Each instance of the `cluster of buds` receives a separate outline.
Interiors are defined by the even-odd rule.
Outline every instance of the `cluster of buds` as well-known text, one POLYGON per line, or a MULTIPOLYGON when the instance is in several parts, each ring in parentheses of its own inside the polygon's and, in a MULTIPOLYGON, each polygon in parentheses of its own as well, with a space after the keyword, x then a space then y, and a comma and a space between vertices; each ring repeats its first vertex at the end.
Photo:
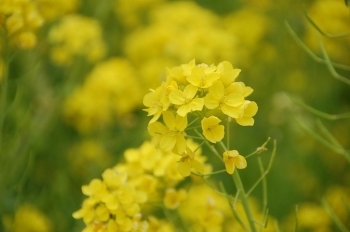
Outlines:
MULTIPOLYGON (((164 151, 170 151, 182 157, 178 163, 178 171, 185 176, 189 175, 193 169, 198 172, 202 173, 203 168, 200 162, 195 158, 194 151, 187 146, 186 137, 193 137, 190 133, 191 129, 197 134, 202 141, 215 144, 222 141, 225 136, 225 126, 220 123, 224 120, 231 121, 233 118, 239 125, 246 126, 252 126, 254 122, 253 116, 257 113, 258 107, 254 101, 250 101, 246 99, 254 90, 250 87, 246 86, 243 82, 235 82, 241 70, 233 68, 231 63, 227 61, 223 61, 217 65, 195 64, 195 59, 188 63, 167 70, 166 81, 162 83, 159 87, 144 96, 143 103, 147 108, 148 116, 153 116, 148 125, 148 129, 155 147, 164 151), (200 120, 202 132, 198 131, 195 123, 200 120)), ((236 150, 226 150, 223 154, 223 158, 227 172, 232 174, 236 168, 244 168, 247 166, 245 158, 239 154, 236 150)))

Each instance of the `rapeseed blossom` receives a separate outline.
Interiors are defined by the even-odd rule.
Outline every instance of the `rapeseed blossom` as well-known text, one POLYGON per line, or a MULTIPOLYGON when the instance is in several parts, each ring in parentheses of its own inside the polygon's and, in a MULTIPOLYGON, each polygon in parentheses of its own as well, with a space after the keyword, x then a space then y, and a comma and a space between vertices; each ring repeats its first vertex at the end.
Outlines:
POLYGON ((92 63, 98 61, 103 58, 106 52, 106 48, 102 36, 102 29, 98 22, 94 19, 75 14, 65 16, 61 19, 59 24, 51 28, 48 37, 48 41, 52 44, 51 53, 51 58, 55 64, 62 66, 66 66, 71 64, 75 58, 82 57, 86 59, 87 61, 92 63))
POLYGON ((125 59, 115 57, 100 63, 96 64, 92 71, 87 76, 84 82, 80 87, 75 89, 67 98, 65 102, 63 111, 66 121, 81 132, 85 133, 101 127, 103 127, 113 122, 114 116, 123 116, 132 113, 140 104, 142 97, 140 93, 141 86, 137 80, 136 74, 133 66, 125 59))
MULTIPOLYGON (((182 157, 177 164, 177 169, 182 176, 189 176, 193 170, 198 173, 202 173, 204 168, 195 156, 193 150, 188 147, 186 139, 192 137, 191 127, 199 129, 194 129, 194 133, 199 134, 202 141, 207 141, 213 144, 221 143, 225 136, 225 127, 223 122, 227 121, 229 123, 233 118, 240 126, 250 126, 254 125, 254 117, 258 109, 256 102, 245 99, 254 91, 251 87, 247 86, 242 82, 236 81, 241 70, 234 68, 230 62, 226 61, 221 62, 217 65, 197 64, 192 59, 189 63, 167 69, 166 81, 164 82, 154 90, 144 96, 144 105, 148 108, 144 109, 148 114, 148 116, 153 116, 149 122, 148 129, 155 147, 165 152, 172 152, 182 157), (224 118, 222 118, 220 111, 224 114, 224 118), (199 121, 201 125, 196 126, 198 122, 199 121)), ((240 156, 235 157, 232 150, 224 152, 224 162, 227 172, 232 174, 235 167, 240 168, 245 168, 246 164, 244 157, 240 156), (245 165, 242 164, 244 159, 245 165)))
POLYGON ((242 169, 246 168, 247 164, 246 160, 245 159, 241 154, 240 156, 237 150, 231 150, 229 151, 225 151, 223 154, 223 158, 227 172, 230 174, 231 174, 234 172, 235 168, 242 169))
MULTIPOLYGON (((155 217, 152 210, 146 213, 141 210, 152 202, 159 201, 163 201, 167 208, 173 210, 177 209, 186 198, 186 190, 176 187, 184 178, 177 173, 176 176, 171 173, 175 155, 170 152, 164 152, 160 150, 156 150, 150 142, 146 142, 139 148, 128 149, 124 153, 126 163, 120 163, 112 168, 107 168, 102 174, 102 178, 96 178, 91 180, 89 184, 82 186, 82 193, 88 197, 83 202, 81 208, 72 214, 75 219, 82 219, 86 225, 84 231, 122 231, 152 231, 152 228, 164 228, 164 231, 176 231, 171 225, 155 217), (163 162, 169 158, 171 162, 163 162)), ((196 151, 196 155, 200 160, 201 154, 196 151)), ((190 141, 191 146, 199 146, 190 141)))
POLYGON ((0 3, 0 25, 6 29, 6 35, 9 39, 11 44, 16 47, 23 49, 30 49, 37 45, 37 37, 35 31, 41 27, 44 23, 44 19, 40 13, 38 7, 34 1, 26 0, 19 1, 7 0, 2 0, 0 3))

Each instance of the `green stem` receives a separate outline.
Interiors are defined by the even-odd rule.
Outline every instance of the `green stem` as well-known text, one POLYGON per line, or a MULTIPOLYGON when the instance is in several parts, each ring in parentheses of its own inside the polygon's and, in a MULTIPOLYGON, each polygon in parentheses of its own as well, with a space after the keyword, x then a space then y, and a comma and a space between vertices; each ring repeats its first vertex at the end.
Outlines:
MULTIPOLYGON (((255 226, 255 221, 253 217, 252 211, 250 207, 247 195, 240 177, 238 171, 239 170, 235 170, 232 175, 233 179, 234 182, 237 189, 240 193, 240 198, 246 215, 252 232, 257 232, 257 228, 255 226)), ((219 143, 225 151, 229 151, 221 140, 220 143, 219 143)))
POLYGON ((245 192, 245 190, 238 172, 238 170, 235 170, 233 174, 232 173, 233 180, 238 191, 240 191, 240 198, 245 212, 250 226, 252 232, 257 232, 257 229, 255 225, 255 221, 253 217, 252 210, 251 210, 247 196, 245 192))

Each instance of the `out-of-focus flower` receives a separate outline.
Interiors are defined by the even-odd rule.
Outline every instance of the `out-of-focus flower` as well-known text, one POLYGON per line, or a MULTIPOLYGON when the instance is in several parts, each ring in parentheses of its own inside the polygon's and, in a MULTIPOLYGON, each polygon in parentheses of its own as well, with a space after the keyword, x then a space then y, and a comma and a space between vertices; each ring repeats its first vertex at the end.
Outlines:
POLYGON ((29 49, 34 47, 37 43, 37 37, 34 32, 44 24, 44 20, 39 11, 36 2, 27 0, 14 1, 12 0, 2 0, 0 3, 0 19, 5 19, 0 21, 0 26, 3 26, 5 28, 10 41, 13 45, 22 49, 29 49))
POLYGON ((183 189, 177 190, 173 188, 168 188, 167 190, 166 188, 164 199, 164 204, 166 208, 171 209, 175 209, 179 207, 181 203, 181 202, 185 200, 187 195, 186 190, 183 189))
POLYGON ((52 230, 51 222, 47 216, 33 205, 29 204, 24 204, 19 207, 13 217, 9 216, 4 216, 2 221, 5 227, 6 231, 21 232, 30 232, 34 231, 39 232, 51 232, 52 230))
MULTIPOLYGON (((350 32, 349 19, 349 12, 348 7, 346 7, 343 1, 321 0, 316 0, 307 11, 311 18, 320 28, 323 31, 330 34, 344 34, 350 32)), ((350 46, 350 37, 348 36, 341 38, 332 38, 322 37, 322 41, 330 58, 349 65, 350 63, 350 56, 349 52, 347 52, 350 46)), ((316 34, 316 29, 308 23, 308 29, 305 38, 306 44, 311 47, 311 49, 315 51, 319 51, 319 38, 316 34)))
POLYGON ((192 169, 199 173, 204 173, 204 167, 202 163, 196 159, 195 158, 195 154, 188 146, 183 154, 180 155, 182 156, 180 160, 178 162, 178 170, 181 175, 185 177, 190 175, 192 169))
POLYGON ((87 77, 83 85, 75 90, 67 99, 64 106, 64 115, 68 122, 82 132, 90 131, 96 128, 105 126, 112 122, 114 117, 122 116, 130 113, 139 106, 142 101, 142 97, 140 91, 141 88, 136 78, 136 75, 134 69, 129 63, 129 62, 120 58, 111 58, 111 59, 96 65, 95 67, 87 77))
MULTIPOLYGON (((187 62, 195 57, 198 61, 208 63, 220 62, 222 60, 228 60, 232 62, 236 60, 236 49, 235 36, 228 33, 224 30, 219 17, 212 12, 201 7, 195 3, 190 1, 184 2, 170 2, 159 6, 146 13, 144 18, 148 18, 149 24, 138 28, 128 35, 125 39, 125 45, 124 47, 126 56, 137 66, 139 70, 148 70, 145 72, 141 73, 142 79, 147 80, 145 83, 150 88, 154 86, 164 74, 162 66, 173 66, 174 64, 187 62), (160 77, 155 79, 154 77, 160 77)), ((199 70, 193 74, 200 74, 199 70)), ((199 67, 195 69, 203 69, 199 67)))
POLYGON ((75 12, 80 4, 80 0, 62 0, 58 1, 54 0, 36 0, 38 5, 38 8, 43 17, 47 20, 52 20, 67 14, 75 12))
POLYGON ((229 151, 225 151, 223 154, 223 158, 225 165, 226 170, 229 174, 233 174, 233 173, 235 170, 235 168, 242 169, 246 168, 247 167, 247 163, 245 159, 242 155, 239 154, 237 150, 231 150, 229 151))
POLYGON ((48 40, 53 46, 51 49, 51 59, 58 65, 62 66, 71 64, 74 59, 83 57, 90 62, 95 62, 104 57, 106 50, 102 35, 102 29, 96 20, 84 16, 76 15, 67 15, 61 19, 61 22, 57 25, 51 28, 49 33, 48 40))
POLYGON ((149 11, 149 10, 165 1, 163 0, 136 0, 132 1, 126 0, 115 0, 115 12, 120 21, 127 29, 131 29, 136 27, 143 23, 145 13, 149 11))

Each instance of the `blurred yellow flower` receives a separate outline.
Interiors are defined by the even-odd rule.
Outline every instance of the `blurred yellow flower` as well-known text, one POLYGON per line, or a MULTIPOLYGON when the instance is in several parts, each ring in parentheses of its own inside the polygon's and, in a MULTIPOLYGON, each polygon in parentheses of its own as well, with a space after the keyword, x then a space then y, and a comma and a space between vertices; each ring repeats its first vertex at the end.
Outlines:
POLYGON ((58 65, 63 66, 69 65, 78 57, 84 57, 88 61, 92 63, 98 61, 104 57, 106 50, 105 44, 102 37, 102 29, 97 20, 76 14, 74 15, 68 15, 62 18, 59 24, 51 28, 49 32, 48 40, 52 44, 51 55, 52 60, 58 65))
POLYGON ((3 216, 2 221, 6 231, 17 232, 52 232, 51 223, 48 217, 35 206, 30 204, 22 204, 17 210, 13 218, 9 215, 3 216))
POLYGON ((213 143, 214 143, 218 142, 222 140, 224 136, 224 126, 218 124, 222 121, 220 119, 214 116, 207 117, 209 118, 204 117, 201 122, 203 133, 206 139, 213 143))
POLYGON ((229 151, 225 151, 223 154, 223 158, 225 165, 225 166, 227 173, 232 174, 233 174, 234 171, 236 169, 234 168, 243 169, 247 167, 247 163, 245 158, 241 155, 240 156, 237 150, 231 150, 229 151))
POLYGON ((73 91, 71 95, 65 101, 63 111, 66 121, 80 131, 84 133, 92 131, 98 128, 104 127, 109 124, 116 121, 116 118, 124 116, 133 112, 142 102, 142 96, 140 91, 141 87, 137 79, 134 68, 127 60, 120 58, 111 58, 108 60, 97 64, 86 78, 85 82, 73 91))
POLYGON ((176 209, 180 206, 181 202, 185 200, 187 195, 187 194, 186 190, 183 189, 177 190, 173 188, 169 188, 165 190, 164 203, 165 207, 169 209, 176 209))
POLYGON ((180 174, 185 177, 190 175, 192 169, 199 173, 204 173, 204 169, 205 171, 203 164, 199 161, 195 159, 195 155, 193 151, 188 147, 187 147, 185 152, 182 154, 180 155, 182 156, 180 160, 179 159, 177 168, 180 174))
POLYGON ((8 0, 2 0, 0 3, 0 20, 0 26, 3 26, 5 28, 11 44, 22 49, 30 49, 37 45, 37 37, 34 32, 44 24, 44 20, 38 9, 36 2, 27 0, 18 1, 8 0))

